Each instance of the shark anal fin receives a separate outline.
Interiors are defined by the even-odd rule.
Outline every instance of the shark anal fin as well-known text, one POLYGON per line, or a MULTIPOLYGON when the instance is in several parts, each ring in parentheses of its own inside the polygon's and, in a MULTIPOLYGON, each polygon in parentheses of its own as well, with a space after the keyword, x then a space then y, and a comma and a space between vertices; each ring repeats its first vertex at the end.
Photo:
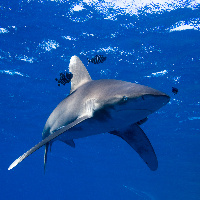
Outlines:
POLYGON ((61 141, 74 148, 75 148, 75 144, 73 140, 69 140, 59 139, 61 141))
POLYGON ((46 143, 45 146, 44 159, 44 172, 45 174, 47 160, 47 155, 48 151, 49 143, 46 143))
POLYGON ((132 124, 132 125, 125 129, 122 129, 118 131, 112 131, 109 133, 116 135, 120 137, 128 143, 140 156, 148 166, 151 170, 155 171, 157 169, 158 165, 158 163, 156 155, 152 146, 149 140, 146 135, 140 127, 136 124, 132 124))
POLYGON ((64 132, 68 130, 76 125, 89 118, 91 118, 87 116, 83 116, 79 118, 78 118, 73 122, 62 128, 56 131, 52 134, 47 137, 36 145, 29 150, 17 159, 9 166, 8 170, 10 170, 15 167, 15 166, 21 162, 30 155, 38 149, 42 147, 44 145, 48 143, 52 140, 59 136, 60 135, 64 132))

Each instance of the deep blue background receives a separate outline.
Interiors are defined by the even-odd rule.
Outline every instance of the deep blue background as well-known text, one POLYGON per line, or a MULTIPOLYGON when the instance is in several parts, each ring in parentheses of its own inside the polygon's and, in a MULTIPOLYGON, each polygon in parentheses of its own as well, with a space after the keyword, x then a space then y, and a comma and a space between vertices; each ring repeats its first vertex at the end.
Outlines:
POLYGON ((0 137, 0 199, 100 199, 169 200, 173 199, 180 200, 186 199, 195 200, 200 199, 200 80, 200 12, 199 5, 193 1, 168 1, 168 3, 154 4, 145 4, 137 7, 137 2, 132 2, 125 6, 117 6, 117 1, 108 3, 87 1, 40 1, 20 1, 15 0, 0 2, 0 137), (37 151, 11 171, 6 170, 15 159, 40 141, 43 128, 48 117, 57 104, 69 93, 70 84, 58 87, 55 77, 68 68, 70 57, 77 54, 87 66, 87 58, 91 58, 97 54, 104 55, 108 58, 104 63, 98 65, 90 64, 87 68, 93 79, 114 78, 144 84, 162 91, 170 95, 171 99, 170 103, 149 117, 149 119, 142 127, 152 143, 158 158, 159 166, 157 171, 152 172, 132 149, 121 139, 109 134, 104 134, 76 140, 76 148, 74 149, 58 141, 53 144, 52 151, 48 156, 48 163, 45 176, 43 170, 43 148, 37 151), (172 94, 171 87, 176 87, 180 90, 177 95, 172 94), (84 9, 76 11, 78 3, 84 9))

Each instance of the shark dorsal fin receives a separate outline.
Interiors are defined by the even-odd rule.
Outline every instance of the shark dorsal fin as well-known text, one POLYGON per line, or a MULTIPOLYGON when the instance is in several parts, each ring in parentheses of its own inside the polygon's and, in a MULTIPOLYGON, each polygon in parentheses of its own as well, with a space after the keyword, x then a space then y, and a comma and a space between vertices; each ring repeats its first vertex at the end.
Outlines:
POLYGON ((73 75, 73 77, 71 81, 71 89, 70 93, 72 93, 74 91, 79 87, 87 82, 92 80, 87 70, 81 60, 76 56, 72 56, 70 60, 69 69, 69 73, 70 71, 73 75))

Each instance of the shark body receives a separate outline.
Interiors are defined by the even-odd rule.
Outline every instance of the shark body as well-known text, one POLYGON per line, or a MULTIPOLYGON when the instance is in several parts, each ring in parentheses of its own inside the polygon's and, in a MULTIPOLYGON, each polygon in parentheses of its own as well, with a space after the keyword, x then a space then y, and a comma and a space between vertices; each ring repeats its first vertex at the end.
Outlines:
POLYGON ((71 88, 70 95, 58 104, 49 117, 46 123, 42 134, 43 140, 36 145, 17 159, 9 166, 8 170, 11 169, 35 151, 44 145, 45 145, 44 166, 46 165, 48 148, 55 140, 60 140, 73 147, 75 147, 74 139, 85 137, 92 135, 108 132, 121 138, 127 142, 141 157, 151 170, 156 170, 158 166, 158 162, 152 146, 146 135, 140 127, 141 124, 145 122, 148 116, 169 102, 170 97, 164 93, 149 87, 119 80, 109 79, 92 80, 87 70, 81 61, 77 56, 72 56, 69 66, 69 70, 73 75, 71 82, 71 88))

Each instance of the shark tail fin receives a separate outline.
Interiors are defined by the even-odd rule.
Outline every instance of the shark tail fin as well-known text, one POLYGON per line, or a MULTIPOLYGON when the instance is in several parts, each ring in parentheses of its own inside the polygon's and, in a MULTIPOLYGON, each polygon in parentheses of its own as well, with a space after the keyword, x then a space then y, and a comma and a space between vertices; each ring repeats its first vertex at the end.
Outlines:
POLYGON ((44 159, 44 173, 45 175, 46 167, 47 159, 47 155, 48 151, 49 143, 46 143, 45 146, 44 159))
POLYGON ((149 140, 146 135, 137 123, 129 126, 128 128, 119 130, 117 131, 111 131, 110 133, 118 136, 127 142, 139 155, 144 161, 151 170, 154 171, 158 168, 158 163, 156 155, 152 146, 149 140))

